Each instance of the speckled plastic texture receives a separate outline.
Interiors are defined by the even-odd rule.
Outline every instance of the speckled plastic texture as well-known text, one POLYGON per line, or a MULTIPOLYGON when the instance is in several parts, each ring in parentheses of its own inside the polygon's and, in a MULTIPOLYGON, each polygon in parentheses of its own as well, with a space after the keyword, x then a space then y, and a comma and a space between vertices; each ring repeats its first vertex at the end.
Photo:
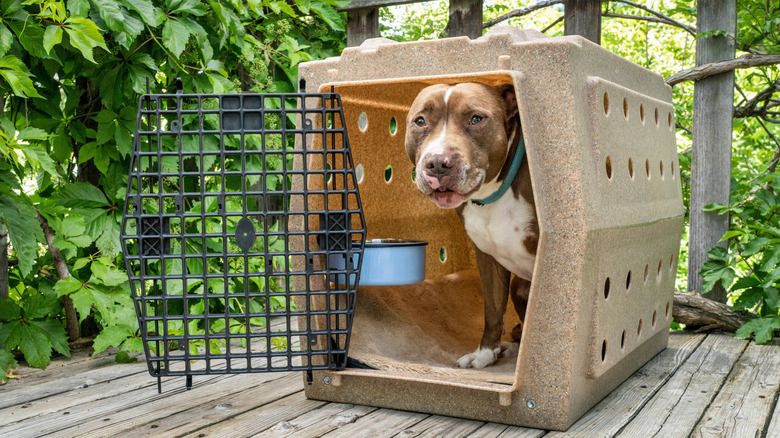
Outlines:
MULTIPOLYGON (((418 345, 406 324, 392 324, 395 308, 383 308, 380 303, 402 302, 407 295, 412 309, 423 309, 439 300, 461 300, 476 304, 432 318, 422 311, 406 318, 426 319, 420 325, 445 327, 466 320, 458 329, 478 340, 482 328, 478 281, 453 292, 451 276, 476 269, 472 246, 453 210, 441 210, 415 191, 413 167, 404 150, 405 120, 409 106, 422 88, 435 83, 482 82, 490 84, 513 83, 516 91, 538 215, 540 238, 520 352, 506 380, 490 378, 491 369, 458 371, 452 362, 436 364, 441 373, 414 372, 413 354, 404 356, 409 370, 392 367, 380 370, 346 368, 341 371, 315 371, 305 393, 310 398, 423 412, 546 429, 564 430, 667 345, 683 217, 671 90, 659 76, 580 37, 549 38, 537 32, 502 26, 475 41, 465 37, 400 44, 381 38, 345 50, 340 57, 300 65, 299 74, 311 91, 335 90, 342 98, 347 129, 358 176, 368 238, 392 238, 428 241, 426 281, 417 286, 359 288, 350 357, 379 353, 391 361, 393 341, 423 358, 439 350, 429 333, 420 333, 418 345), (383 321, 384 331, 369 331, 375 319, 383 321), (437 294, 436 283, 449 286, 437 294)), ((471 352, 478 345, 470 340, 459 354, 471 352)))

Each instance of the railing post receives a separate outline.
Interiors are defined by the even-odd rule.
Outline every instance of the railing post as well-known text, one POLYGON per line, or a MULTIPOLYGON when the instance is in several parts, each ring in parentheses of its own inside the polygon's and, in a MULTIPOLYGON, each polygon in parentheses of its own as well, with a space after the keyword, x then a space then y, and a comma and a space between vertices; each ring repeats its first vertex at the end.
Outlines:
POLYGON ((595 43, 600 45, 601 33, 601 0, 567 0, 565 3, 564 20, 564 35, 579 35, 595 43))
POLYGON ((367 8, 352 10, 348 10, 347 31, 347 47, 359 46, 365 39, 374 38, 379 37, 379 9, 375 7, 373 8, 367 8))
POLYGON ((467 36, 473 39, 478 38, 482 36, 482 27, 483 17, 482 13, 483 7, 483 0, 450 0, 448 29, 450 37, 463 36, 467 36))
MULTIPOLYGON (((702 79, 695 82, 693 110, 693 139, 691 173, 688 291, 702 292, 703 279, 699 273, 707 258, 707 252, 716 245, 727 246, 726 242, 719 242, 724 233, 729 229, 729 217, 712 212, 703 212, 702 207, 715 202, 728 205, 730 193, 733 116, 734 70, 702 79)), ((718 30, 726 31, 728 35, 698 37, 696 45, 696 66, 735 57, 736 17, 736 0, 698 0, 697 26, 700 33, 718 30)), ((727 292, 719 285, 706 297, 721 302, 726 302, 727 292)))

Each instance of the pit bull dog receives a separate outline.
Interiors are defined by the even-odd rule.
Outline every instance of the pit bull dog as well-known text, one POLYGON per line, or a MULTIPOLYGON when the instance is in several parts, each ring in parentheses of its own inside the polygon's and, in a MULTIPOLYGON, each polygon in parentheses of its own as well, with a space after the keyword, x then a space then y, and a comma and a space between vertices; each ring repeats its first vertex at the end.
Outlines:
POLYGON ((504 331, 504 318, 509 294, 522 322, 524 319, 539 234, 528 165, 525 156, 515 91, 512 86, 494 87, 477 83, 462 83, 454 85, 438 84, 423 89, 414 100, 407 117, 405 148, 416 169, 416 183, 418 190, 440 208, 455 209, 476 248, 476 259, 483 291, 485 327, 479 347, 472 353, 464 355, 455 363, 460 368, 482 368, 493 364, 498 358, 516 355, 522 331, 522 324, 518 324, 511 332, 515 342, 502 344, 500 339, 504 331))

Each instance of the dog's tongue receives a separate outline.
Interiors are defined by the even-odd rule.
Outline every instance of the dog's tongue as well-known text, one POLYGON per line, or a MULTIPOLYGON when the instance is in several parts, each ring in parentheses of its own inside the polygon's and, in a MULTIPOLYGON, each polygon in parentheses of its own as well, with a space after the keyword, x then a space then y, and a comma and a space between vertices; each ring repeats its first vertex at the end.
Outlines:
POLYGON ((436 191, 432 192, 430 195, 431 200, 437 204, 441 208, 454 208, 461 204, 465 200, 464 196, 453 191, 441 188, 436 191))

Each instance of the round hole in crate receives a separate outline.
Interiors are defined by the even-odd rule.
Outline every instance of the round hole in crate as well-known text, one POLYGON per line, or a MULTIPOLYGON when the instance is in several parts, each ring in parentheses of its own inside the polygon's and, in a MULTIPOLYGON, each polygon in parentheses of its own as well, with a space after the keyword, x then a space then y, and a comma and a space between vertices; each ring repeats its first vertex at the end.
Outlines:
POLYGON ((603 99, 603 104, 604 114, 607 115, 608 115, 609 111, 609 97, 607 92, 604 92, 603 99))
POLYGON ((645 119, 644 109, 643 104, 640 104, 640 121, 644 123, 645 119))
POLYGON ((670 172, 673 180, 674 178, 675 180, 675 171, 674 162, 673 160, 670 164, 670 172))
POLYGON ((609 296, 610 292, 610 279, 611 278, 607 277, 605 282, 604 289, 604 297, 606 300, 609 296))
POLYGON ((391 165, 389 165, 385 167, 384 178, 387 183, 390 183, 392 179, 393 175, 393 170, 391 165))
POLYGON ((657 275, 658 279, 660 279, 662 274, 662 265, 663 261, 661 260, 659 260, 657 271, 657 275))
POLYGON ((654 113, 655 124, 658 125, 659 123, 659 113, 658 108, 655 108, 654 113))
POLYGON ((392 117, 390 121, 389 130, 389 131, 391 135, 395 135, 397 131, 398 126, 397 125, 397 121, 395 117, 392 117))
POLYGON ((628 105, 627 100, 625 97, 623 100, 623 110, 624 116, 627 120, 628 118, 628 105))
POLYGON ((610 157, 608 155, 606 158, 606 172, 607 178, 611 180, 612 178, 612 162, 610 157))
POLYGON ((601 358, 602 362, 606 360, 607 346, 607 340, 603 340, 601 354, 601 358))
POLYGON ((664 170, 663 161, 660 161, 659 166, 660 171, 660 175, 661 179, 664 179, 664 170))
POLYGON ((364 169, 363 165, 359 163, 359 164, 356 165, 355 170, 355 176, 358 184, 359 184, 363 182, 364 174, 364 169))
POLYGON ((624 349, 625 347, 625 343, 627 334, 626 330, 623 330, 621 337, 621 341, 620 346, 621 344, 621 349, 624 349))
POLYGON ((667 302, 666 304, 665 313, 665 317, 667 318, 669 317, 670 309, 670 302, 667 302))
POLYGON ((416 182, 416 166, 413 166, 411 170, 411 180, 412 182, 416 182))
POLYGON ((644 282, 646 283, 648 279, 649 275, 649 264, 646 264, 646 266, 644 270, 644 282))
POLYGON ((445 247, 443 246, 441 247, 440 248, 439 255, 439 259, 442 263, 446 261, 447 259, 447 252, 445 247))
POLYGON ((651 322, 652 327, 655 327, 656 323, 657 315, 657 311, 654 310, 652 317, 651 322))
POLYGON ((671 113, 668 113, 668 118, 667 116, 668 123, 668 127, 669 125, 670 131, 673 127, 673 117, 671 113))
POLYGON ((645 166, 647 178, 649 179, 651 178, 650 171, 649 159, 646 159, 645 166))
POLYGON ((631 271, 629 271, 626 278, 626 290, 627 292, 630 288, 631 284, 631 271))
POLYGON ((361 112, 358 119, 358 126, 361 132, 362 131, 366 131, 368 127, 368 120, 367 115, 365 112, 361 112))
POLYGON ((638 324, 637 327, 637 335, 638 337, 641 336, 643 321, 644 320, 640 319, 638 324))
POLYGON ((634 179, 634 173, 633 160, 630 158, 629 157, 628 164, 629 175, 632 180, 634 179))

